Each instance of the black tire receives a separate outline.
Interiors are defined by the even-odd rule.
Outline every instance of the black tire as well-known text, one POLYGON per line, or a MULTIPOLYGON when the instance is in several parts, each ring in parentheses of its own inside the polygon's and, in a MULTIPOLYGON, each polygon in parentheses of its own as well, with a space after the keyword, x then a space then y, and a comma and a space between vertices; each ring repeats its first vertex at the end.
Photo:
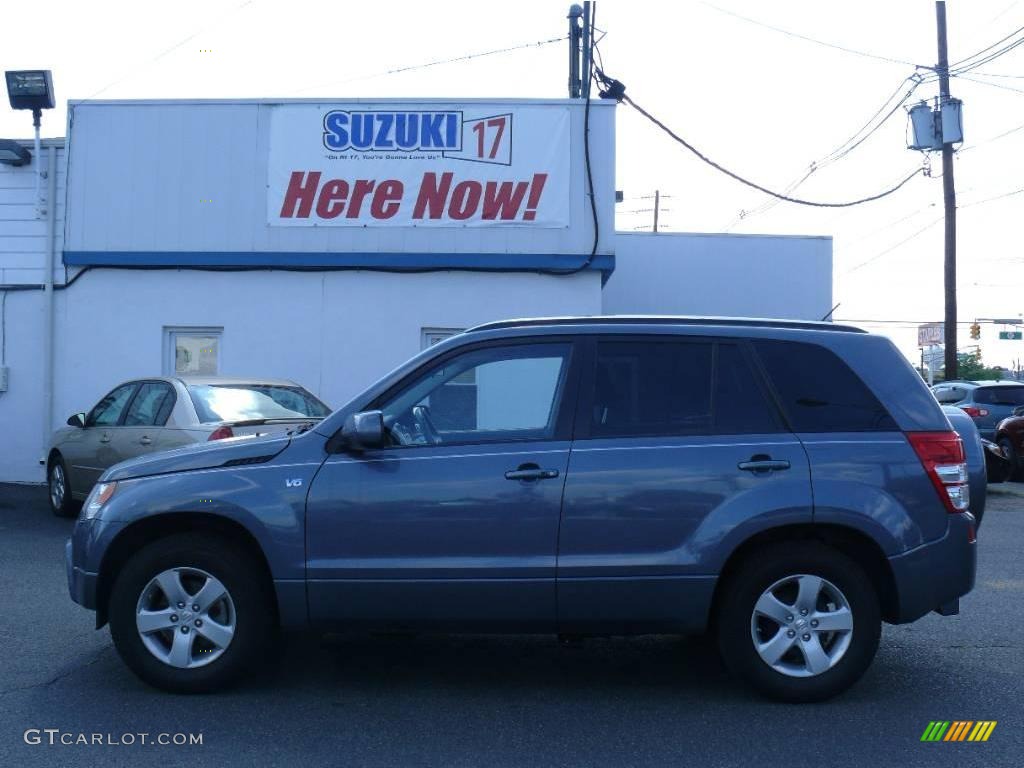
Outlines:
POLYGON ((47 468, 47 492, 49 504, 54 516, 68 518, 77 516, 82 504, 74 500, 65 462, 62 456, 58 452, 49 462, 47 468), (59 502, 55 500, 55 486, 58 476, 63 479, 60 484, 61 490, 59 502))
POLYGON ((723 585, 716 602, 716 625, 720 652, 729 670, 766 697, 787 702, 814 702, 831 698, 846 690, 862 676, 874 658, 880 638, 881 620, 878 596, 870 578, 855 561, 827 545, 809 542, 793 542, 774 545, 749 558, 723 585), (848 602, 852 618, 852 631, 848 648, 835 664, 825 672, 810 677, 792 677, 776 670, 759 656, 753 641, 751 623, 755 605, 765 591, 779 580, 800 574, 807 574, 822 577, 839 589, 848 602))
POLYGON ((109 601, 109 618, 112 638, 119 654, 128 667, 145 682, 162 690, 175 693, 196 693, 211 692, 228 687, 256 662, 268 656, 277 633, 277 619, 274 599, 260 572, 261 565, 239 547, 222 538, 200 534, 178 534, 150 543, 130 558, 116 578, 109 601), (233 603, 235 624, 234 635, 220 656, 204 666, 193 668, 177 668, 158 659, 144 644, 136 627, 136 610, 143 591, 156 575, 173 568, 190 568, 204 571, 219 580, 227 590, 233 603))
POLYGON ((1012 440, 1008 437, 1004 436, 998 440, 998 444, 1003 450, 1008 460, 1010 468, 1006 480, 1019 480, 1021 475, 1019 459, 1017 452, 1012 440))

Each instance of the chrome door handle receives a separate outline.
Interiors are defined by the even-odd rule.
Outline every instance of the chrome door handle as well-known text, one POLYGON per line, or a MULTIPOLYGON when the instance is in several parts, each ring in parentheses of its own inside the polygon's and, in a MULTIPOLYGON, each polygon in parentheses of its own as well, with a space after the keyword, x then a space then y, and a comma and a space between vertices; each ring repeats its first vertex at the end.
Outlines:
POLYGON ((537 467, 533 468, 521 468, 505 472, 505 478, 511 480, 524 480, 528 481, 532 480, 549 479, 557 478, 559 475, 559 471, 554 469, 543 469, 537 467))
POLYGON ((100 437, 99 442, 104 443, 109 443, 111 439, 109 435, 105 434, 100 437))
POLYGON ((152 440, 147 436, 143 436, 139 441, 140 444, 148 446, 152 443, 152 440))
POLYGON ((740 470, 758 473, 789 469, 791 465, 789 461, 785 460, 774 460, 767 458, 754 457, 749 461, 740 462, 737 466, 740 470))

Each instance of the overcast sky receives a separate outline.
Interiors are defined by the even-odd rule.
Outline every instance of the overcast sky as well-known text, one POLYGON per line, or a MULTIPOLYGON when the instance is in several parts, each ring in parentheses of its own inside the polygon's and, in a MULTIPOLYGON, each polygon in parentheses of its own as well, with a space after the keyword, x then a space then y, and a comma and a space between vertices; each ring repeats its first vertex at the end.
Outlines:
MULTIPOLYGON (((372 14, 348 12, 347 3, 312 0, 181 0, 173 4, 95 0, 46 3, 49 19, 4 32, 3 68, 51 68, 60 107, 44 115, 44 136, 64 135, 66 99, 105 98, 261 97, 565 97, 567 53, 563 42, 394 74, 388 70, 554 38, 565 34, 567 2, 464 3, 387 2, 372 14)), ((794 1, 726 0, 653 3, 603 0, 597 3, 597 26, 606 33, 600 45, 606 72, 626 84, 629 95, 713 159, 762 185, 781 190, 854 134, 919 65, 935 65, 935 4, 929 0, 794 1), (758 22, 869 56, 811 42, 752 22, 758 22)), ((910 357, 916 355, 916 322, 942 319, 942 180, 917 177, 898 193, 855 209, 821 210, 784 203, 760 210, 768 199, 700 163, 626 106, 619 107, 617 126, 617 186, 628 198, 619 208, 618 227, 626 231, 649 224, 649 201, 635 199, 659 189, 666 197, 661 222, 672 231, 813 234, 834 237, 836 319, 850 319, 893 337, 910 357)), ((1024 260, 1017 233, 1024 210, 1024 46, 952 83, 953 95, 964 100, 965 143, 954 164, 959 202, 959 319, 1021 316, 1024 260)), ((818 170, 793 194, 812 200, 833 201, 864 197, 889 187, 922 163, 922 154, 906 149, 906 119, 902 109, 845 158, 818 170)), ((1024 0, 950 0, 948 4, 950 60, 964 59, 1024 26, 1024 0)), ((1024 342, 996 341, 997 328, 987 326, 981 342, 986 363, 1009 365, 1024 357, 1024 342)), ((0 109, 0 137, 31 136, 30 116, 0 109)), ((937 95, 935 82, 919 86, 912 101, 937 95)), ((961 345, 969 343, 966 326, 961 326, 961 345)), ((938 177, 942 159, 931 161, 938 177)))

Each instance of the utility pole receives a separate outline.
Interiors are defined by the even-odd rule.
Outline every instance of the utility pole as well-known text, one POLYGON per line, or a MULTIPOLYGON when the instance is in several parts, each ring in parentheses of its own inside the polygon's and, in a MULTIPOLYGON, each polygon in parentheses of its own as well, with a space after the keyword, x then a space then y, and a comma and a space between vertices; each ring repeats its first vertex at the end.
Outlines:
POLYGON ((569 68, 568 91, 569 98, 580 98, 582 90, 580 75, 580 55, 582 32, 581 21, 584 12, 582 7, 577 3, 570 7, 567 18, 569 22, 569 32, 568 36, 569 46, 569 68))
MULTIPOLYGON (((952 143, 944 141, 942 147, 943 188, 945 231, 944 266, 945 322, 945 377, 948 381, 958 376, 957 340, 956 248, 956 200, 955 193, 952 143)), ((936 0, 936 9, 938 56, 937 72, 940 86, 940 107, 950 99, 949 72, 947 45, 946 5, 944 0, 936 0)))
POLYGON ((654 208, 653 215, 654 213, 653 226, 653 232, 656 233, 658 232, 658 225, 660 202, 660 191, 656 189, 654 199, 654 208))

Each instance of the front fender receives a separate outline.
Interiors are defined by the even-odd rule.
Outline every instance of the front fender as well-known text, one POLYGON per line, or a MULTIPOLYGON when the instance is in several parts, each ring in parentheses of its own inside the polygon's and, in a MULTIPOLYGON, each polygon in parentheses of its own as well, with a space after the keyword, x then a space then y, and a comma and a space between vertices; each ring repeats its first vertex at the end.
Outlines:
POLYGON ((128 526, 141 520, 183 513, 209 515, 224 518, 239 524, 249 532, 263 551, 274 580, 305 579, 305 507, 306 493, 320 464, 318 460, 299 463, 270 463, 212 469, 121 481, 114 496, 102 512, 103 523, 128 526))

